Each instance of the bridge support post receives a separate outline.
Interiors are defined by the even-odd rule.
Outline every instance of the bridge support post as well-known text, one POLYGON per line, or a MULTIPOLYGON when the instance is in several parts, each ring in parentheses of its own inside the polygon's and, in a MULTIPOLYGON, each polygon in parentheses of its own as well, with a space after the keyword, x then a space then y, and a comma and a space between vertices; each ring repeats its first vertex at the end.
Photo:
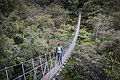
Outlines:
POLYGON ((40 55, 39 58, 41 67, 42 75, 43 73, 42 61, 40 55))
POLYGON ((7 80, 9 80, 8 71, 7 72, 7 67, 5 67, 5 69, 7 80))
POLYGON ((52 66, 53 61, 52 63, 53 59, 51 55, 50 53, 50 61, 51 59, 50 64, 50 69, 51 71, 53 64, 52 66))
POLYGON ((24 66, 22 61, 22 70, 23 72, 24 80, 26 80, 25 71, 24 66))
MULTIPOLYGON (((52 61, 53 59, 51 55, 52 54, 48 54, 50 55, 50 67, 48 66, 50 68, 49 71, 51 71, 52 67, 52 61)), ((48 80, 50 80, 50 78, 51 74, 49 74, 48 80)))
POLYGON ((37 80, 36 73, 35 64, 34 63, 34 59, 30 59, 32 60, 32 66, 34 70, 34 80, 37 80))

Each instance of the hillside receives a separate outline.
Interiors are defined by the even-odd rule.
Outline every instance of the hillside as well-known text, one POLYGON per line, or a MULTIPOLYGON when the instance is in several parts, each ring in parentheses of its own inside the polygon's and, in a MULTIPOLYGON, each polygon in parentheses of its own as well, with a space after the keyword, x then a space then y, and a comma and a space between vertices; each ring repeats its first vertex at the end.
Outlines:
MULTIPOLYGON (((74 35, 75 28, 77 23, 78 14, 79 8, 78 10, 77 5, 80 3, 84 3, 84 5, 82 11, 82 16, 81 27, 77 42, 77 45, 76 45, 72 55, 67 63, 64 67, 62 71, 57 75, 54 77, 58 80, 60 79, 63 80, 119 80, 120 78, 120 22, 119 24, 120 18, 120 1, 118 0, 103 0, 105 1, 97 0, 1 0, 0 3, 0 60, 0 69, 16 64, 18 63, 16 62, 23 62, 32 58, 34 58, 40 55, 42 56, 46 53, 51 53, 55 52, 55 48, 59 42, 62 44, 64 49, 66 49, 66 45, 69 45, 74 35)), ((3 79, 3 74, 0 74, 0 80, 3 79)))

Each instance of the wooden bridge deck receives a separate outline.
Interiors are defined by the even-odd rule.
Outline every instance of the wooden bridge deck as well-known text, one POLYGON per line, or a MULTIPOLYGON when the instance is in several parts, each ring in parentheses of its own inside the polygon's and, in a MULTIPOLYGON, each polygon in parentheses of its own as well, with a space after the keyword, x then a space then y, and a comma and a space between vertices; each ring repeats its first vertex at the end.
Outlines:
POLYGON ((57 63, 45 76, 40 80, 49 80, 53 78, 55 76, 62 66, 70 56, 71 54, 73 49, 74 49, 77 39, 79 32, 80 27, 81 15, 81 9, 79 13, 78 23, 77 24, 75 36, 71 44, 68 49, 65 53, 62 60, 62 64, 60 65, 57 63))

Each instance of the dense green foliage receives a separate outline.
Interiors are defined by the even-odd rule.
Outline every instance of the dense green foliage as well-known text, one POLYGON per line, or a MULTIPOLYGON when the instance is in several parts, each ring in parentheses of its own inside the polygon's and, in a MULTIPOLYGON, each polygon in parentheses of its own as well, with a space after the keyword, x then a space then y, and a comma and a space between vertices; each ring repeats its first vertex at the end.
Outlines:
MULTIPOLYGON (((20 5, 15 5, 15 10, 10 10, 12 11, 7 14, 11 14, 10 15, 6 17, 5 16, 4 12, 0 13, 6 18, 5 20, 1 18, 2 21, 0 29, 0 52, 1 54, 0 59, 1 57, 0 64, 0 68, 3 68, 12 64, 15 62, 17 57, 23 58, 26 60, 31 59, 29 58, 35 57, 42 54, 46 53, 46 49, 50 48, 51 46, 54 47, 58 44, 57 43, 62 41, 64 42, 68 38, 66 35, 69 33, 66 31, 71 31, 71 29, 74 29, 71 25, 67 26, 68 25, 63 23, 65 23, 65 20, 64 20, 67 16, 68 11, 67 11, 63 9, 59 6, 55 5, 51 5, 47 7, 44 8, 39 6, 38 4, 34 4, 30 2, 29 3, 26 1, 17 1, 22 5, 23 5, 21 9, 20 5), (66 39, 63 39, 59 40, 58 36, 64 37, 66 36, 66 39), (8 65, 7 61, 11 61, 10 62, 8 65), (65 26, 67 28, 64 30, 65 26), (57 9, 61 9, 60 11, 57 9), (57 14, 58 12, 59 14, 59 15, 57 14)), ((3 0, 2 4, 5 4, 3 0)), ((10 8, 14 9, 11 7, 10 7, 10 8)), ((10 5, 9 3, 8 5, 10 5)), ((1 10, 3 10, 2 8, 1 10)), ((69 17, 68 18, 69 20, 69 17)))
POLYGON ((120 30, 119 32, 120 27, 119 23, 120 19, 118 15, 119 15, 120 4, 118 4, 120 1, 118 0, 113 1, 111 0, 107 1, 109 0, 100 1, 102 0, 88 0, 90 1, 86 1, 83 8, 83 14, 82 23, 81 27, 86 28, 88 32, 84 32, 82 28, 80 31, 80 34, 78 38, 78 46, 76 46, 73 57, 73 63, 71 59, 70 59, 68 63, 70 63, 62 70, 65 71, 60 73, 60 74, 61 75, 57 77, 60 78, 68 80, 86 80, 84 79, 91 80, 113 80, 119 80, 120 78, 120 67, 120 51, 119 53, 120 47, 120 30), (84 62, 85 58, 88 61, 84 62), (76 64, 75 61, 78 60, 78 61, 76 64), (96 69, 92 69, 93 66, 96 69), (82 60, 81 62, 81 58, 83 58, 82 60), (90 32, 90 34, 87 33, 90 32), (63 77, 60 76, 62 76, 63 74, 63 77), (77 50, 79 51, 76 51, 77 50), (86 77, 87 76, 89 77, 86 77))
MULTIPOLYGON (((66 41, 72 37, 73 37, 74 33, 73 34, 77 21, 78 11, 77 6, 80 2, 84 3, 82 15, 81 27, 80 32, 78 38, 77 44, 74 51, 72 56, 65 66, 65 67, 61 73, 60 71, 60 75, 55 77, 59 80, 61 78, 64 80, 119 80, 120 78, 120 22, 120 0, 65 0, 0 0, 0 60, 0 69, 4 68, 4 67, 16 64, 17 61, 21 62, 30 59, 48 52, 54 52, 54 50, 58 42, 63 43, 61 44, 70 43, 66 41)), ((0 78, 3 78, 2 77, 0 73, 0 78)))

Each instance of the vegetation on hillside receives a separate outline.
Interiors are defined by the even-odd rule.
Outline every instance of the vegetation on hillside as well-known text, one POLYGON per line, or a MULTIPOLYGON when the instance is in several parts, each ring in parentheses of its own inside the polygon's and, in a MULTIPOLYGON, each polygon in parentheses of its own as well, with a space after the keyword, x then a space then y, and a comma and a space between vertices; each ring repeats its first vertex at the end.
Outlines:
MULTIPOLYGON (((1 0, 0 3, 0 60, 0 69, 3 69, 4 67, 16 64, 17 61, 22 62, 29 59, 37 57, 39 55, 44 55, 44 53, 53 52, 58 42, 62 43, 64 45, 67 43, 69 43, 74 34, 74 30, 76 26, 77 22, 78 12, 77 6, 80 2, 84 3, 82 14, 81 28, 80 31, 75 49, 70 59, 65 66, 62 72, 60 72, 60 75, 56 76, 56 79, 71 80, 119 80, 120 78, 120 22, 120 1, 118 0, 63 0, 1 0)), ((0 78, 3 79, 3 74, 0 74, 0 78)))

